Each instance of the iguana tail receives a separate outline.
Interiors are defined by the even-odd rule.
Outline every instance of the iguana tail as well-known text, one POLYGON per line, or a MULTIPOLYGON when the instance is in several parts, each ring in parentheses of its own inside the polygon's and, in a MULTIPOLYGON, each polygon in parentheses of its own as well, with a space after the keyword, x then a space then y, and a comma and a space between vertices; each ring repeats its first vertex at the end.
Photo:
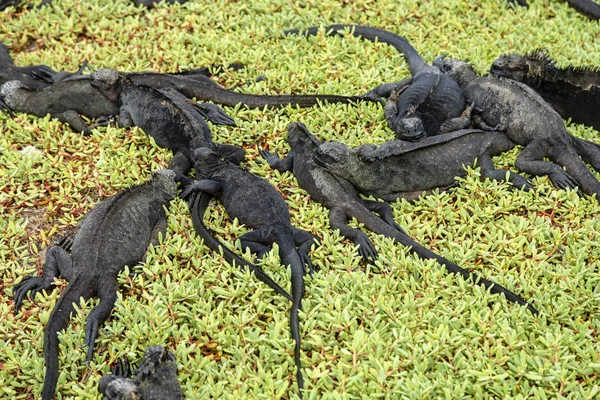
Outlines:
POLYGON ((444 266, 448 271, 461 276, 467 280, 471 278, 475 284, 483 286, 492 293, 499 294, 504 294, 507 300, 526 306, 532 313, 537 315, 539 312, 531 305, 519 296, 500 285, 486 279, 466 270, 438 255, 421 245, 405 234, 399 231, 386 223, 382 224, 383 221, 366 209, 361 207, 361 210, 352 210, 353 216, 365 225, 370 230, 376 233, 392 238, 396 242, 408 247, 410 252, 415 254, 423 259, 433 259, 444 266))
POLYGON ((299 311, 302 307, 301 303, 304 295, 304 280, 305 270, 304 265, 299 256, 296 248, 292 231, 286 226, 274 226, 276 233, 276 242, 279 248, 279 253, 282 264, 290 266, 291 272, 292 307, 290 313, 290 328, 292 337, 295 341, 294 358, 297 370, 296 371, 297 384, 300 391, 303 389, 303 376, 302 376, 300 355, 301 349, 301 343, 299 325, 299 311))
POLYGON ((75 312, 74 304, 78 303, 81 297, 90 298, 89 294, 81 290, 88 286, 83 277, 80 275, 74 278, 69 284, 58 300, 50 316, 44 335, 44 350, 46 366, 46 371, 42 393, 42 400, 53 400, 59 375, 58 370, 59 365, 58 360, 58 348, 59 344, 58 333, 67 327, 71 317, 71 314, 75 312))
MULTIPOLYGON (((360 25, 342 24, 328 25, 324 28, 328 36, 340 35, 340 31, 347 29, 354 36, 364 38, 371 41, 379 41, 390 45, 403 54, 409 66, 410 71, 413 76, 425 68, 427 65, 423 59, 412 45, 404 38, 391 32, 382 29, 360 25)), ((296 29, 292 30, 288 30, 283 33, 287 35, 303 33, 306 36, 313 36, 317 34, 319 27, 312 27, 302 31, 296 29)))
POLYGON ((0 43, 0 68, 3 68, 9 66, 14 66, 14 63, 7 47, 1 42, 0 43))
POLYGON ((580 12, 585 15, 592 19, 596 20, 600 19, 600 5, 590 0, 566 0, 567 3, 580 12))
POLYGON ((203 223, 203 217, 208 206, 211 196, 204 192, 197 192, 195 198, 193 205, 191 208, 193 226, 197 234, 204 240, 204 244, 214 251, 219 252, 220 247, 223 252, 223 256, 227 262, 233 265, 234 263, 239 266, 244 266, 254 273, 258 279, 292 302, 292 297, 279 285, 274 281, 259 267, 238 256, 211 234, 203 223))

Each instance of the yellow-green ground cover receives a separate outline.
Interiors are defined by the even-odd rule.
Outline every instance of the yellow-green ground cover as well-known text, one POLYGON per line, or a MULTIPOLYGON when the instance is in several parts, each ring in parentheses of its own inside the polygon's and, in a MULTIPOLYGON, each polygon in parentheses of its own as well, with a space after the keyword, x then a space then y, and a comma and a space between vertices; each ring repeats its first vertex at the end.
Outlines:
MULTIPOLYGON (((244 145, 248 151, 246 167, 278 187, 290 207, 293 223, 321 238, 310 255, 321 271, 306 280, 305 308, 301 314, 302 360, 307 398, 596 398, 600 393, 600 302, 598 201, 553 188, 546 177, 533 179, 537 192, 523 193, 504 184, 478 180, 478 170, 472 168, 454 192, 432 195, 413 204, 393 203, 395 217, 413 237, 448 259, 493 280, 531 300, 542 316, 535 318, 528 311, 446 273, 437 263, 420 261, 386 239, 370 233, 380 255, 374 266, 363 266, 355 255, 352 244, 330 229, 326 209, 312 201, 289 173, 274 172, 259 159, 255 144, 287 154, 286 125, 301 120, 322 140, 341 140, 353 146, 393 139, 378 104, 324 105, 308 109, 249 110, 244 107, 227 108, 239 127, 212 126, 215 141, 244 145)), ((600 25, 584 18, 559 0, 530 1, 531 8, 508 9, 503 1, 269 1, 198 1, 146 11, 123 1, 54 1, 51 6, 17 13, 12 8, 0 15, 0 38, 10 49, 17 65, 44 63, 55 69, 76 70, 85 59, 95 68, 171 71, 217 63, 242 62, 248 68, 216 77, 220 84, 247 93, 315 93, 360 94, 381 83, 399 80, 409 74, 404 59, 388 46, 352 38, 284 38, 281 30, 333 23, 358 23, 385 28, 407 37, 428 62, 443 52, 471 61, 481 73, 503 52, 527 52, 543 46, 561 64, 600 65, 600 25), (258 75, 268 78, 255 84, 258 75)), ((96 382, 120 356, 138 359, 149 344, 166 344, 176 353, 185 398, 298 398, 288 323, 288 303, 248 273, 239 272, 195 238, 186 204, 176 199, 168 212, 169 230, 142 267, 133 266, 120 276, 121 291, 114 311, 101 330, 93 362, 85 366, 84 319, 96 302, 86 302, 61 337, 59 398, 97 398, 96 382)), ((91 137, 82 137, 57 121, 20 114, 0 117, 0 398, 36 398, 41 391, 44 369, 41 336, 49 314, 66 282, 58 280, 57 289, 25 302, 20 313, 14 315, 11 287, 25 276, 40 273, 47 247, 96 203, 126 187, 145 180, 151 171, 165 166, 170 156, 138 129, 98 128, 91 137)), ((209 226, 230 244, 246 229, 211 207, 209 226)), ((263 266, 279 282, 287 286, 289 274, 272 251, 263 266)), ((577 124, 567 124, 570 134, 600 142, 600 132, 577 124)), ((513 168, 518 149, 495 160, 501 168, 513 168)))

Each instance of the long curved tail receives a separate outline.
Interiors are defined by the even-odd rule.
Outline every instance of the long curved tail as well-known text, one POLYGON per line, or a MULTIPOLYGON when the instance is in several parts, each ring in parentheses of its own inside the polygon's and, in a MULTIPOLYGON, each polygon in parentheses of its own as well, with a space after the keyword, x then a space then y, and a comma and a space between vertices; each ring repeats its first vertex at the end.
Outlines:
POLYGON ((44 350, 46 366, 46 371, 42 393, 42 400, 53 400, 55 393, 59 374, 58 369, 59 365, 58 360, 58 348, 59 342, 57 333, 66 328, 71 318, 71 314, 75 311, 74 304, 79 302, 82 295, 81 287, 86 285, 82 276, 76 276, 69 284, 58 300, 50 316, 44 335, 44 350))
POLYGON ((381 224, 382 221, 365 208, 360 210, 352 210, 355 217, 369 229, 375 233, 384 235, 393 239, 397 242, 405 246, 410 247, 410 252, 415 254, 424 259, 433 259, 444 266, 448 271, 461 276, 467 279, 471 278, 475 284, 483 286, 492 293, 499 294, 504 294, 507 300, 526 306, 535 315, 539 314, 539 311, 522 298, 511 291, 502 286, 464 269, 429 250, 421 245, 405 234, 400 232, 387 224, 381 224))
POLYGON ((299 390, 302 391, 303 387, 303 376, 302 376, 300 355, 301 351, 301 343, 299 325, 299 311, 302 306, 302 299, 304 295, 304 283, 305 267, 298 254, 295 244, 292 231, 286 226, 276 227, 277 231, 276 241, 278 244, 280 257, 282 264, 290 266, 291 272, 292 307, 290 311, 290 328, 292 337, 295 342, 294 355, 294 360, 297 368, 296 373, 297 382, 299 390))
POLYGON ((224 258, 231 264, 236 264, 240 266, 244 266, 253 272, 257 278, 290 301, 293 299, 283 288, 274 281, 259 267, 238 256, 211 234, 203 223, 203 218, 209 203, 211 196, 204 192, 197 193, 193 204, 191 208, 193 226, 197 234, 203 239, 205 244, 211 249, 218 252, 220 247, 222 249, 224 258))
MULTIPOLYGON (((404 55, 413 76, 425 68, 427 65, 423 59, 412 45, 404 38, 391 32, 382 29, 371 27, 358 25, 344 24, 335 24, 324 27, 328 36, 340 35, 340 31, 347 29, 354 36, 364 38, 371 41, 379 41, 387 44, 393 47, 404 55)), ((287 30, 283 33, 287 35, 294 34, 303 34, 306 36, 313 36, 317 34, 319 27, 311 27, 305 30, 287 30)))

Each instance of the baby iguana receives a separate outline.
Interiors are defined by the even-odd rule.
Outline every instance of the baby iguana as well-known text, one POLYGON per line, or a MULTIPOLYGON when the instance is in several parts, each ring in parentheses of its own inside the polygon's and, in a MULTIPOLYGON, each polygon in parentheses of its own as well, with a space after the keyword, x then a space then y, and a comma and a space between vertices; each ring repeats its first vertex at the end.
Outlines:
MULTIPOLYGON (((356 25, 331 25, 324 28, 328 35, 338 35, 347 28, 352 35, 374 41, 378 40, 392 46, 403 54, 408 64, 412 77, 399 82, 380 85, 368 93, 365 97, 372 100, 381 101, 384 97, 388 98, 385 108, 385 115, 391 129, 395 132, 398 139, 414 141, 420 140, 426 136, 431 136, 465 128, 469 125, 471 108, 466 108, 466 104, 461 87, 449 76, 444 74, 435 66, 427 65, 423 59, 409 42, 402 37, 385 30, 371 27, 356 25)), ((316 35, 319 27, 312 27, 302 32, 307 36, 316 35)), ((285 34, 298 34, 300 30, 287 30, 285 34)))
MULTIPOLYGON (((577 10, 591 19, 595 20, 600 19, 600 5, 596 2, 589 0, 565 0, 570 6, 577 10)), ((508 0, 509 3, 515 3, 515 1, 521 6, 528 7, 527 0, 512 0, 508 0)))
POLYGON ((310 194, 311 198, 321 203, 330 210, 329 215, 331 225, 333 229, 339 229, 342 234, 359 246, 359 252, 364 259, 376 257, 376 252, 369 238, 360 230, 351 228, 346 225, 346 219, 354 217, 373 232, 392 238, 395 242, 409 247, 409 251, 424 259, 433 259, 440 263, 450 272, 460 275, 466 279, 471 278, 476 283, 490 289, 492 293, 503 293, 507 299, 521 305, 526 305, 531 312, 538 314, 537 310, 520 297, 501 286, 478 276, 445 259, 422 246, 407 235, 393 219, 391 207, 386 203, 364 200, 358 196, 353 186, 347 181, 331 173, 316 163, 313 156, 322 143, 310 133, 305 125, 301 123, 293 123, 288 126, 288 139, 291 149, 290 153, 283 160, 265 150, 261 152, 271 166, 280 171, 292 170, 300 185, 304 189, 310 194), (381 218, 374 215, 373 211, 379 213, 381 218))
POLYGON ((343 143, 333 142, 324 143, 315 150, 314 159, 318 164, 334 174, 352 183, 360 192, 388 201, 394 201, 401 198, 411 201, 425 193, 436 189, 446 189, 455 185, 455 178, 466 174, 465 166, 473 165, 476 160, 481 169, 482 177, 498 180, 508 179, 513 185, 528 190, 532 188, 526 179, 515 173, 495 169, 491 157, 513 148, 515 144, 502 134, 472 129, 468 129, 426 138, 419 142, 410 142, 399 140, 390 141, 378 146, 366 144, 353 150, 343 143))
POLYGON ((174 171, 162 170, 154 173, 149 181, 144 184, 132 187, 104 200, 89 211, 79 224, 73 237, 69 237, 59 246, 53 246, 48 250, 42 276, 26 278, 14 287, 15 313, 19 310, 25 296, 30 292, 32 299, 38 291, 49 289, 55 277, 62 276, 70 282, 57 302, 50 316, 44 335, 44 348, 46 372, 41 399, 50 400, 54 397, 58 376, 58 333, 67 327, 75 305, 81 299, 100 298, 100 304, 91 311, 86 322, 84 345, 88 346, 86 362, 92 359, 96 339, 101 325, 108 318, 117 298, 117 275, 127 265, 132 266, 142 260, 149 245, 158 243, 159 237, 166 229, 165 209, 176 196, 177 190, 174 171))
POLYGON ((589 163, 596 171, 600 171, 600 147, 590 142, 575 138, 569 134, 560 115, 534 90, 523 83, 505 78, 493 76, 478 76, 472 66, 463 60, 443 60, 444 69, 454 77, 464 90, 466 98, 482 111, 475 122, 481 126, 502 126, 508 138, 514 142, 525 147, 516 160, 516 169, 535 175, 547 175, 555 186, 562 189, 573 189, 578 187, 587 194, 595 194, 600 201, 600 183, 584 163, 589 163), (553 162, 542 161, 546 157, 553 162))
POLYGON ((178 370, 176 360, 173 353, 162 346, 149 346, 139 367, 133 374, 133 378, 129 379, 130 372, 130 363, 126 358, 117 362, 111 374, 105 375, 98 381, 98 390, 105 396, 103 400, 177 400, 182 399, 181 387, 177 378, 178 370))
POLYGON ((537 50, 523 56, 515 54, 504 54, 494 61, 490 69, 491 74, 508 78, 524 83, 533 88, 539 94, 565 119, 571 118, 573 122, 580 123, 591 126, 600 131, 600 67, 569 67, 559 68, 544 50, 537 50))
MULTIPOLYGON (((205 192, 217 198, 223 205, 231 218, 236 218, 247 227, 255 230, 239 237, 243 248, 248 247, 252 253, 257 253, 260 258, 270 250, 273 243, 277 243, 282 264, 291 266, 291 283, 292 305, 290 316, 291 335, 295 342, 294 354, 298 387, 302 391, 303 385, 300 357, 300 339, 298 314, 304 292, 304 268, 306 264, 312 272, 312 265, 308 253, 314 241, 313 234, 291 226, 289 210, 284 200, 274 187, 263 179, 252 174, 231 163, 221 159, 217 153, 205 148, 199 148, 194 151, 193 157, 195 170, 201 171, 203 178, 187 186, 180 197, 185 198, 195 191, 205 192)), ((199 219, 203 217, 205 211, 192 208, 192 212, 196 212, 199 219)), ((204 235, 204 231, 199 231, 198 235, 204 235)))

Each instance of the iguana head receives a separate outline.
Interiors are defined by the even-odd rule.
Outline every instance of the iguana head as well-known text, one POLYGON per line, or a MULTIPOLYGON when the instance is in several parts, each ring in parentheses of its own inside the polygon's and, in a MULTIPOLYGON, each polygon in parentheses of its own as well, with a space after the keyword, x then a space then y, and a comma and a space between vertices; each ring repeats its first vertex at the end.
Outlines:
POLYGON ((447 73, 455 79, 460 86, 463 86, 467 84, 473 79, 477 77, 477 74, 475 70, 472 65, 465 61, 457 59, 447 58, 437 58, 436 61, 436 66, 443 72, 447 73))
POLYGON ((308 146, 314 148, 320 145, 321 143, 315 136, 311 134, 307 127, 303 123, 299 122, 293 122, 288 125, 288 142, 292 149, 297 148, 308 146))
POLYGON ((337 142, 327 142, 320 145, 313 154, 313 158, 316 163, 330 172, 342 177, 348 176, 358 165, 358 157, 347 145, 337 142))
POLYGON ((396 127, 395 131, 397 139, 409 141, 418 141, 422 139, 426 136, 426 132, 421 118, 417 117, 400 118, 396 123, 396 127))
POLYGON ((490 69, 490 71, 493 75, 505 77, 519 81, 523 81, 530 71, 530 65, 525 59, 515 54, 504 54, 494 61, 490 69))
POLYGON ((192 159, 196 173, 200 175, 205 178, 209 178, 215 173, 221 170, 226 163, 226 162, 222 160, 219 154, 208 148, 200 147, 195 149, 193 153, 192 159))
POLYGON ((160 190, 164 192, 166 198, 170 200, 175 198, 177 193, 177 185, 175 181, 176 176, 175 172, 169 169, 162 169, 152 173, 151 177, 150 182, 153 186, 160 188, 160 190))
POLYGON ((118 71, 110 69, 102 69, 95 71, 91 74, 90 85, 95 88, 112 102, 117 102, 119 98, 121 91, 123 80, 118 71))
POLYGON ((143 359, 138 369, 135 373, 137 378, 143 378, 151 375, 163 364, 169 362, 175 362, 175 358, 172 352, 168 351, 165 347, 156 345, 148 347, 146 351, 143 359))

